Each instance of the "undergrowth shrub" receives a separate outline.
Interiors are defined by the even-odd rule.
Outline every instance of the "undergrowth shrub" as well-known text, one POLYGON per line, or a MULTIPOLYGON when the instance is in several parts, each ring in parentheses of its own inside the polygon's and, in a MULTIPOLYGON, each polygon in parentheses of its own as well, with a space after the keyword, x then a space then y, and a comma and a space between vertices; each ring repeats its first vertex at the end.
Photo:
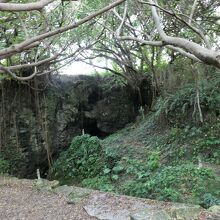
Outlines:
POLYGON ((68 181, 69 180, 74 181, 79 181, 85 178, 92 178, 98 175, 102 170, 104 166, 104 160, 102 148, 100 142, 100 140, 96 137, 88 135, 76 136, 78 137, 73 138, 72 142, 69 148, 61 154, 59 158, 55 162, 53 166, 53 175, 57 178, 62 182, 68 181))
MULTIPOLYGON (((180 202, 188 202, 201 205, 206 208, 214 204, 218 204, 220 196, 220 180, 213 174, 214 168, 208 165, 212 170, 203 167, 198 169, 199 159, 210 165, 218 165, 220 156, 220 120, 219 116, 220 102, 220 80, 210 81, 211 82, 203 81, 200 85, 200 105, 205 118, 205 122, 201 124, 197 123, 198 115, 198 109, 196 109, 196 114, 194 114, 196 91, 195 85, 191 84, 186 86, 175 93, 158 102, 157 106, 156 116, 163 114, 174 126, 164 134, 146 135, 148 128, 144 122, 142 128, 125 129, 109 137, 103 141, 101 146, 98 138, 87 135, 81 136, 74 138, 69 149, 60 156, 53 166, 53 170, 55 177, 63 180, 75 180, 77 184, 87 187, 100 190, 125 194, 140 197, 167 201, 180 202), (136 154, 135 141, 126 137, 130 135, 135 138, 139 137, 145 147, 142 155, 136 154), (211 111, 211 118, 206 117, 211 111)), ((149 127, 154 131, 158 125, 149 127)), ((153 114, 152 118, 156 119, 153 114)))
POLYGON ((6 148, 2 149, 1 155, 3 156, 1 157, 0 158, 4 158, 4 161, 7 161, 7 173, 12 174, 10 175, 15 175, 18 177, 22 177, 22 173, 23 174, 28 162, 26 157, 25 156, 25 155, 20 148, 18 150, 15 146, 11 145, 8 145, 6 148))
POLYGON ((5 174, 9 172, 9 170, 10 166, 8 161, 6 160, 0 155, 0 174, 5 174))
POLYGON ((203 168, 199 169, 192 164, 184 164, 186 165, 174 166, 170 166, 159 169, 153 174, 152 173, 145 176, 128 181, 124 183, 121 187, 122 192, 128 195, 161 200, 167 201, 180 202, 184 202, 186 201, 194 203, 199 204, 203 203, 203 198, 205 194, 209 193, 213 196, 220 197, 220 192, 216 185, 216 181, 220 188, 220 181, 217 181, 214 175, 211 170, 203 168), (216 186, 213 188, 213 184, 216 186))
POLYGON ((87 178, 83 180, 81 184, 86 187, 92 188, 104 191, 112 192, 120 192, 118 185, 119 186, 123 180, 123 177, 129 176, 132 178, 136 179, 140 179, 148 176, 157 169, 160 165, 160 152, 156 151, 152 151, 154 152, 149 153, 148 157, 144 160, 135 159, 131 159, 128 157, 124 157, 120 159, 120 160, 113 163, 111 162, 107 159, 106 160, 105 166, 103 167, 102 172, 97 176, 93 178, 87 178))
POLYGON ((208 208, 215 205, 220 205, 220 199, 218 198, 217 198, 211 194, 209 193, 205 193, 202 198, 202 200, 201 204, 204 208, 208 208))
POLYGON ((220 122, 217 121, 217 123, 213 123, 211 124, 206 122, 199 126, 198 127, 194 126, 186 126, 182 128, 175 127, 171 129, 169 134, 166 139, 166 148, 169 149, 168 153, 170 163, 177 163, 187 159, 197 164, 200 158, 202 162, 206 162, 214 164, 220 165, 220 122))
POLYGON ((196 129, 201 131, 202 132, 195 137, 194 136, 193 147, 193 154, 196 155, 201 155, 203 160, 204 159, 207 163, 208 162, 220 165, 220 122, 217 123, 210 126, 210 124, 206 124, 200 128, 196 129))
MULTIPOLYGON (((180 124, 184 124, 189 123, 190 120, 198 121, 199 117, 196 101, 196 88, 195 84, 188 84, 173 94, 169 95, 165 98, 160 98, 157 103, 156 107, 157 113, 156 115, 164 114, 170 122, 174 124, 176 123, 180 124)), ((201 81, 199 86, 200 98, 200 103, 201 109, 203 113, 212 112, 215 114, 211 116, 220 116, 220 78, 216 78, 215 80, 211 80, 209 81, 205 80, 201 81)))

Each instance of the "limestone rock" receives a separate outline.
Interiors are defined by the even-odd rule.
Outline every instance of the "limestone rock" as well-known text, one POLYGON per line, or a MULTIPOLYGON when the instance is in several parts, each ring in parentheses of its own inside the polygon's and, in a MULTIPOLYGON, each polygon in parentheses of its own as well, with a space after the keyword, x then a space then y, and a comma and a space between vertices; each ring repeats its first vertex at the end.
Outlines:
POLYGON ((197 220, 202 210, 199 206, 181 204, 177 203, 168 203, 151 200, 137 198, 125 196, 118 196, 105 193, 99 193, 95 193, 90 195, 84 207, 88 214, 97 218, 101 220, 197 220))
POLYGON ((74 204, 78 203, 91 194, 93 190, 87 189, 88 188, 83 188, 72 186, 62 185, 64 186, 60 186, 54 189, 53 192, 65 195, 68 199, 68 203, 73 204, 74 204))

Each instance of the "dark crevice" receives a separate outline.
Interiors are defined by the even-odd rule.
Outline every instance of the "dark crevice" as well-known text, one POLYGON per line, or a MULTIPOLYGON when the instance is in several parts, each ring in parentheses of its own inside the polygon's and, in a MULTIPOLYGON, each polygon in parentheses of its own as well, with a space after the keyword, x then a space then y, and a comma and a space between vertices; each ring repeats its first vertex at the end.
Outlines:
POLYGON ((107 137, 109 134, 110 136, 110 134, 103 131, 102 131, 98 128, 97 121, 93 119, 94 120, 89 119, 91 120, 85 119, 84 123, 84 127, 85 133, 90 134, 92 136, 96 136, 100 138, 101 139, 107 137))

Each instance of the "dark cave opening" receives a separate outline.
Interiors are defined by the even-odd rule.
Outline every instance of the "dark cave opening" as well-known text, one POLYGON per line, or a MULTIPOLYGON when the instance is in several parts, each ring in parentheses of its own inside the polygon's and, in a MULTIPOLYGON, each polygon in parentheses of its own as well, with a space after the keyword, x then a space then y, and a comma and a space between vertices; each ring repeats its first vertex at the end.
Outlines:
POLYGON ((97 121, 95 120, 90 120, 92 119, 88 120, 88 119, 84 121, 84 129, 86 134, 90 134, 92 136, 96 136, 101 139, 102 139, 108 136, 109 134, 110 136, 110 134, 100 130, 97 125, 97 121))

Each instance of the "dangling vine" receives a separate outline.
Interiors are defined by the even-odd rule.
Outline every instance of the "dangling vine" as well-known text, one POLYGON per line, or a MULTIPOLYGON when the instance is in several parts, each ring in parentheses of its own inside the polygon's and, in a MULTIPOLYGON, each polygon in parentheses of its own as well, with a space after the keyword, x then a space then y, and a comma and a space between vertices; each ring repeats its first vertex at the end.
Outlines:
POLYGON ((196 93, 194 104, 194 108, 193 115, 194 117, 196 110, 196 105, 198 109, 200 122, 203 123, 204 119, 203 121, 203 116, 200 103, 200 84, 199 86, 200 80, 200 74, 198 69, 199 68, 194 65, 192 65, 192 67, 194 71, 195 75, 195 79, 196 93))
POLYGON ((46 151, 49 171, 50 172, 52 165, 52 159, 51 155, 48 131, 48 127, 47 118, 48 118, 47 113, 47 104, 45 94, 45 92, 40 89, 39 88, 39 83, 37 79, 35 77, 34 82, 34 95, 36 110, 36 114, 38 118, 39 124, 39 125, 42 129, 41 128, 43 138, 44 140, 44 147, 46 151), (39 92, 41 91, 43 95, 41 99, 39 96, 39 92), (42 102, 40 101, 42 98, 42 102))
POLYGON ((47 158, 48 162, 49 172, 50 172, 52 165, 52 160, 50 147, 49 138, 48 132, 47 113, 47 105, 46 100, 45 93, 43 93, 44 107, 43 125, 44 131, 45 147, 47 154, 47 158))
POLYGON ((4 83, 3 81, 0 83, 1 87, 1 111, 0 115, 1 113, 0 122, 0 152, 5 146, 5 137, 6 139, 5 131, 5 127, 6 127, 4 118, 5 116, 5 100, 4 87, 4 83))

